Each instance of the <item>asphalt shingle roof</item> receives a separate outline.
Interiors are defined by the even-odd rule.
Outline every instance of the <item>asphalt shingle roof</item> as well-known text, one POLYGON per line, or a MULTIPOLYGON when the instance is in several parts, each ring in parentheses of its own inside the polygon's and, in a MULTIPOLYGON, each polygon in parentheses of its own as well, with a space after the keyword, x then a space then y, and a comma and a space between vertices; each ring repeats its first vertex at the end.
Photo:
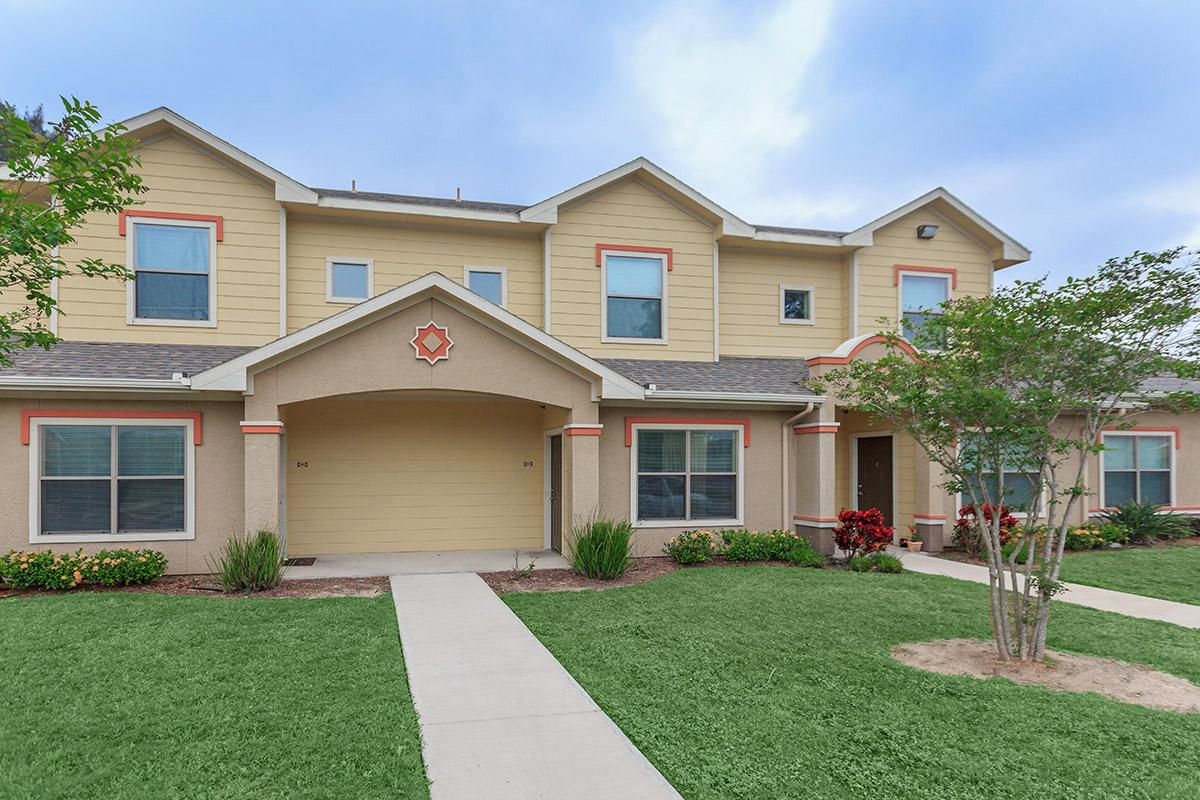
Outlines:
POLYGON ((176 371, 192 375, 237 357, 255 348, 239 346, 139 343, 83 342, 65 341, 55 345, 48 351, 37 348, 20 351, 12 355, 13 367, 0 367, 0 378, 17 376, 28 377, 169 380, 176 371))
POLYGON ((486 201, 466 200, 374 192, 316 188, 318 195, 323 196, 431 206, 438 207, 456 208, 507 213, 518 213, 529 206, 486 201))
POLYGON ((1153 392, 1161 392, 1184 391, 1200 392, 1200 380, 1183 379, 1172 376, 1164 376, 1149 379, 1143 382, 1142 386, 1143 390, 1153 392))
POLYGON ((802 383, 810 376, 804 359, 792 358, 724 357, 718 362, 677 361, 673 360, 597 359, 603 364, 632 380, 643 385, 653 383, 661 391, 721 392, 783 394, 793 394, 799 397, 816 395, 810 388, 802 383))

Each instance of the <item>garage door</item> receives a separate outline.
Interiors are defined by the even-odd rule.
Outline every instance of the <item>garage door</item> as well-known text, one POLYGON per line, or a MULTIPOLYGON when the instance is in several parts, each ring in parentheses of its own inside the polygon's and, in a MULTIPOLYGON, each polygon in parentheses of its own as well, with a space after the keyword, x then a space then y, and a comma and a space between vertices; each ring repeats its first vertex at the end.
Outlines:
POLYGON ((287 536, 290 555, 470 549, 539 548, 543 545, 542 459, 544 414, 539 406, 524 403, 369 400, 339 400, 305 403, 289 407, 287 414, 287 536))

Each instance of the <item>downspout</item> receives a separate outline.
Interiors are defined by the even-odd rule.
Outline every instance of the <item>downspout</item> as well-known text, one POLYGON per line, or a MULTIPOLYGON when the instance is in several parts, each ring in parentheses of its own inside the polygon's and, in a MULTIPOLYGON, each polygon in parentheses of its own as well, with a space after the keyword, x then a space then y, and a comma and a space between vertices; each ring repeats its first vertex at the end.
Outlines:
POLYGON ((792 519, 790 481, 789 482, 790 429, 793 424, 801 418, 809 414, 816 408, 816 403, 809 401, 803 410, 795 414, 782 423, 781 434, 781 465, 782 487, 782 504, 783 524, 780 529, 789 531, 793 530, 792 519))

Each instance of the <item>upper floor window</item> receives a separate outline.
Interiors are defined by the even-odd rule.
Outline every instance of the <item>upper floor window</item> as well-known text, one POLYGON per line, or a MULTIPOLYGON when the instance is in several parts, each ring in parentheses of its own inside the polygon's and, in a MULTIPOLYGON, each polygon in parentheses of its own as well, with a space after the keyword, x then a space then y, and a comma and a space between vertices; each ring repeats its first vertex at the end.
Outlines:
POLYGON ((910 340, 915 338, 917 332, 928 318, 940 315, 939 306, 950 299, 952 275, 938 275, 900 272, 900 299, 903 335, 910 340))
POLYGON ((465 284, 468 289, 483 298, 499 306, 506 307, 507 303, 507 281, 506 270, 501 267, 473 267, 467 266, 465 270, 465 284))
POLYGON ((636 343, 667 343, 666 316, 666 289, 667 255, 627 255, 604 251, 601 256, 603 290, 602 327, 604 341, 636 343))
POLYGON ((339 303, 357 303, 372 297, 373 269, 373 261, 369 259, 330 257, 327 261, 327 301, 339 303))
POLYGON ((127 318, 130 323, 211 326, 215 321, 215 222, 168 219, 164 220, 140 220, 131 223, 128 239, 128 259, 136 278, 128 285, 129 298, 127 318))
POLYGON ((812 286, 786 286, 780 285, 780 324, 814 324, 813 304, 814 290, 812 286))
POLYGON ((1103 473, 1103 506, 1113 507, 1132 502, 1168 505, 1172 504, 1172 466, 1173 440, 1171 435, 1148 435, 1115 433, 1106 433, 1101 461, 1103 473))

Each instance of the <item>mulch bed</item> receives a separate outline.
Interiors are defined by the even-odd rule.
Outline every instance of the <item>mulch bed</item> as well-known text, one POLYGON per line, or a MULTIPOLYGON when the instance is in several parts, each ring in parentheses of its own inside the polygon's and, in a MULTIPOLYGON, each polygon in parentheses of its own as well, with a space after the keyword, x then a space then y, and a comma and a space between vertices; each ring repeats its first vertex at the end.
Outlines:
MULTIPOLYGON (((390 590, 388 577, 352 578, 333 578, 302 580, 284 580, 276 589, 250 594, 235 593, 226 595, 211 575, 169 575, 147 584, 123 587, 88 586, 67 591, 71 593, 101 592, 154 593, 182 596, 203 596, 233 599, 248 597, 270 598, 374 597, 390 590)), ((60 595, 68 592, 33 589, 0 589, 0 598, 42 595, 60 595)))
MULTIPOLYGON (((778 561, 734 562, 717 555, 711 562, 695 565, 681 566, 668 556, 632 558, 629 571, 619 578, 609 581, 587 578, 568 568, 550 569, 536 569, 527 577, 521 577, 517 572, 509 570, 497 572, 479 573, 481 578, 498 594, 518 592, 601 590, 640 584, 681 569, 698 569, 718 567, 735 568, 758 566, 780 566, 794 568, 802 568, 788 562, 778 561)), ((841 564, 829 563, 826 568, 841 568, 841 564)))

